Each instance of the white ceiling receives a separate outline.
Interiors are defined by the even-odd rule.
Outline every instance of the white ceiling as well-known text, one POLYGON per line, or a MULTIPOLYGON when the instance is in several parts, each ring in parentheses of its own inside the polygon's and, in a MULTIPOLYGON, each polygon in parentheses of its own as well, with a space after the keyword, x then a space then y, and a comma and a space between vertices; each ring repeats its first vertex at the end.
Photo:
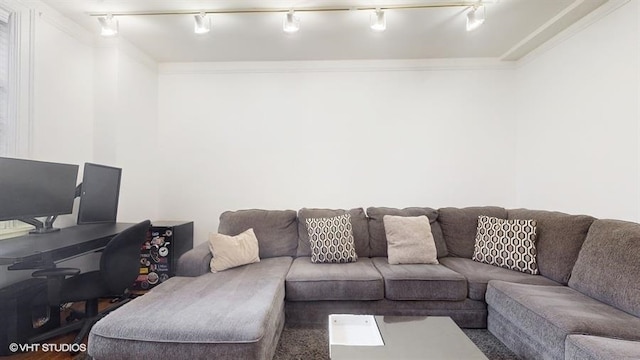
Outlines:
MULTIPOLYGON (((469 33, 465 29, 467 7, 437 7, 422 9, 398 9, 386 11, 387 31, 375 32, 368 28, 370 11, 365 10, 308 12, 297 12, 301 22, 301 31, 289 35, 282 31, 283 13, 234 13, 214 14, 212 30, 208 34, 198 35, 193 33, 193 15, 140 15, 119 17, 119 35, 159 62, 250 61, 293 60, 398 59, 477 58, 496 58, 504 60, 516 60, 609 0, 486 0, 486 22, 478 29, 469 33)), ((439 5, 453 2, 429 0, 383 1, 377 0, 105 0, 40 0, 93 33, 99 33, 99 25, 93 13, 210 11, 252 9, 300 9, 338 7, 345 8, 408 5, 439 5)), ((473 4, 478 1, 458 1, 454 3, 473 4)))

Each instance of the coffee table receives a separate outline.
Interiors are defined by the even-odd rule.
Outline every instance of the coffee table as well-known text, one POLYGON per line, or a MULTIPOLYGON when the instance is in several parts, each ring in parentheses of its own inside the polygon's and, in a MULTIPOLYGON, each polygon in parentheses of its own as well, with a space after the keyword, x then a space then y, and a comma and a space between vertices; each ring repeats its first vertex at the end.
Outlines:
MULTIPOLYGON (((480 359, 487 360, 487 358, 464 333, 451 318, 431 316, 427 317, 409 316, 402 317, 396 316, 373 316, 384 345, 378 346, 347 345, 348 341, 341 344, 330 343, 331 360, 354 359, 461 359, 469 360, 480 359)), ((341 326, 340 315, 331 315, 329 323, 329 332, 335 334, 344 333, 345 328, 337 329, 336 326, 341 326)), ((370 331, 364 328, 350 327, 345 331, 370 331)), ((360 334, 348 334, 347 338, 358 338, 360 334)))

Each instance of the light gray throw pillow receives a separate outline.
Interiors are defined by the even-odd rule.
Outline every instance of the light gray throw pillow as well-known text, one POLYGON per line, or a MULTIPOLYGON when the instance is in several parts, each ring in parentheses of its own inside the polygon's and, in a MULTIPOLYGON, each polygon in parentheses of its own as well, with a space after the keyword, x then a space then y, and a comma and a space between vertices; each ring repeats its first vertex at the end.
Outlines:
POLYGON ((387 241, 387 251, 389 264, 438 264, 437 255, 437 251, 431 229, 430 222, 427 216, 408 217, 400 216, 385 215, 383 219, 387 241))
POLYGON ((232 236, 215 233, 210 235, 209 240, 209 247, 213 257, 210 262, 210 267, 212 272, 222 271, 227 269, 260 261, 259 254, 259 247, 257 238, 252 228, 251 228, 235 236, 232 236))

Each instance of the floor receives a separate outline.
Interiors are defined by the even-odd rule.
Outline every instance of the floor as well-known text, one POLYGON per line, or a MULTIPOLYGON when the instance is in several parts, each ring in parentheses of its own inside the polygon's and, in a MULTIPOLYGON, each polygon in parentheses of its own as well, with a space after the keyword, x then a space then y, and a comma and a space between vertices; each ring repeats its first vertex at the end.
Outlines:
MULTIPOLYGON (((77 332, 72 332, 72 333, 48 340, 45 343, 48 348, 43 350, 44 345, 39 345, 40 349, 37 351, 32 351, 9 356, 2 358, 8 360, 53 360, 72 359, 77 355, 72 355, 65 351, 59 351, 70 345, 75 338, 77 332)), ((110 299, 105 299, 100 301, 99 308, 101 310, 111 305, 110 299)), ((78 310, 83 311, 84 307, 84 302, 73 303, 72 308, 78 310)), ((63 323, 70 311, 68 310, 61 311, 61 318, 63 323)), ((86 337, 84 343, 86 346, 86 337)))

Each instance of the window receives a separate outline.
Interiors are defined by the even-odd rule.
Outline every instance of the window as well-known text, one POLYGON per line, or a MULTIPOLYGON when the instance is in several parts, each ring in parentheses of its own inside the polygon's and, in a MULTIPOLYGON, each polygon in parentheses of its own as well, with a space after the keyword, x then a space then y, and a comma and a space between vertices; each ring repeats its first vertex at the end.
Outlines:
MULTIPOLYGON (((31 27, 34 12, 21 6, 15 1, 10 0, 0 5, 0 156, 28 156, 30 111, 31 101, 31 83, 32 53, 29 44, 33 41, 31 27)), ((22 235, 31 227, 19 221, 0 221, 0 239, 22 235)))
MULTIPOLYGON (((0 156, 5 156, 9 155, 10 130, 8 115, 8 85, 9 81, 8 77, 9 41, 9 13, 1 9, 0 10, 0 156)), ((7 221, 3 222, 0 222, 0 229, 5 229, 13 225, 11 221, 7 221)))
POLYGON ((9 143, 13 143, 13 139, 11 136, 11 125, 8 117, 9 113, 8 109, 9 103, 9 92, 8 88, 9 80, 9 53, 10 49, 9 36, 10 27, 9 26, 9 13, 1 9, 0 10, 0 156, 4 156, 11 155, 9 147, 9 143))

